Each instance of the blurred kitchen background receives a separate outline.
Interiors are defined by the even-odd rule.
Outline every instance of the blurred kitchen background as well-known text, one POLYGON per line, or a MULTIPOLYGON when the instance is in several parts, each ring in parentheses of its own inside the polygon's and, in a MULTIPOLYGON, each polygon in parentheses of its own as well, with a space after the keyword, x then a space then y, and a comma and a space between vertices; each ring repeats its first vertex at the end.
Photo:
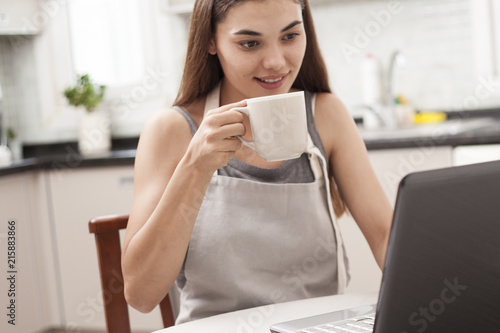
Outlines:
MULTIPOLYGON (((0 321, 0 332, 104 332, 105 325, 95 243, 87 224, 90 218, 102 215, 129 213, 133 198, 133 166, 138 136, 145 121, 152 113, 169 107, 175 98, 183 66, 192 0, 0 0, 0 115, 0 127, 4 133, 0 147, 0 246, 5 254, 6 221, 17 220, 18 234, 17 326, 0 321), (112 152, 95 157, 80 157, 77 145, 80 119, 85 111, 69 106, 63 94, 64 89, 75 84, 76 75, 88 72, 96 83, 107 85, 105 100, 98 108, 111 114, 112 152), (25 159, 8 160, 5 142, 6 137, 12 150, 24 146, 25 159)), ((392 204, 395 200, 398 183, 407 173, 500 158, 500 0, 310 0, 318 36, 333 87, 358 123, 369 120, 373 129, 360 128, 374 170, 392 204), (421 112, 423 124, 414 124, 413 118, 396 128, 381 126, 376 112, 393 103, 397 95, 399 103, 421 112)), ((381 273, 361 232, 350 216, 343 216, 339 223, 350 260, 351 281, 347 292, 378 292, 381 273)), ((158 311, 145 315, 130 309, 133 331, 148 332, 162 328, 158 311)), ((8 280, 0 281, 1 302, 7 301, 8 280)), ((7 260, 2 260, 1 271, 7 272, 7 260)))
MULTIPOLYGON (((2 108, 4 115, 3 128, 12 128, 24 144, 44 143, 76 140, 79 114, 63 99, 62 90, 74 82, 77 73, 89 73, 97 82, 108 86, 106 101, 99 107, 112 112, 112 137, 137 137, 145 120, 152 112, 170 106, 175 96, 183 63, 191 2, 186 0, 0 0, 0 83, 3 91, 2 108)), ((395 93, 402 94, 417 110, 466 110, 500 107, 500 6, 498 0, 415 0, 411 1, 311 0, 317 32, 330 75, 332 86, 355 116, 362 101, 362 62, 369 53, 379 62, 382 77, 386 79, 392 53, 399 50, 404 56, 404 66, 394 66, 392 81, 395 93)))

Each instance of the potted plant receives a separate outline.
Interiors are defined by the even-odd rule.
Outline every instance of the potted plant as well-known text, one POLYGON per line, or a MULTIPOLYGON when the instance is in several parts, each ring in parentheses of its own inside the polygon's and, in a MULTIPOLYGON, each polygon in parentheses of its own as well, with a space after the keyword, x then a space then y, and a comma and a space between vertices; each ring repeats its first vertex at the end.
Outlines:
POLYGON ((85 110, 81 119, 80 124, 78 140, 78 146, 79 150, 82 155, 92 155, 104 153, 109 151, 111 147, 111 133, 109 116, 105 111, 97 109, 104 97, 107 86, 95 84, 87 73, 77 77, 77 82, 75 86, 66 88, 63 93, 69 104, 78 108, 84 108, 85 110))
POLYGON ((16 132, 13 127, 8 127, 7 130, 7 144, 12 152, 12 156, 13 160, 17 160, 22 159, 22 153, 23 145, 16 132))

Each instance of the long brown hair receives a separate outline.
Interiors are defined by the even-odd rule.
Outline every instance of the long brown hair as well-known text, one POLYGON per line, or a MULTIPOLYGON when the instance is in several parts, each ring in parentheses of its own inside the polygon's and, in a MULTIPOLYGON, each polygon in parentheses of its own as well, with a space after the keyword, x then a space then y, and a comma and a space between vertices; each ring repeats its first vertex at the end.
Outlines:
MULTIPOLYGON (((208 52, 211 41, 215 34, 217 24, 225 19, 228 10, 234 6, 250 0, 196 0, 193 9, 188 40, 187 52, 183 74, 178 93, 174 105, 186 106, 207 95, 219 82, 223 78, 224 74, 217 55, 212 55, 208 52)), ((302 5, 303 23, 307 40, 305 53, 301 68, 292 86, 300 90, 307 90, 311 92, 331 92, 327 70, 318 43, 308 0, 293 0, 302 5)), ((332 178, 332 193, 333 205, 336 215, 340 216, 346 212, 347 208, 334 180, 332 178)))
MULTIPOLYGON (((214 36, 217 24, 223 20, 231 7, 250 0, 196 0, 192 14, 184 72, 177 97, 174 105, 185 106, 206 95, 214 88, 224 75, 223 71, 217 56, 208 53, 210 42, 214 36)), ((308 0, 294 0, 302 5, 303 11, 303 22, 307 40, 306 49, 302 66, 292 87, 313 92, 331 92, 326 67, 318 44, 308 0)))

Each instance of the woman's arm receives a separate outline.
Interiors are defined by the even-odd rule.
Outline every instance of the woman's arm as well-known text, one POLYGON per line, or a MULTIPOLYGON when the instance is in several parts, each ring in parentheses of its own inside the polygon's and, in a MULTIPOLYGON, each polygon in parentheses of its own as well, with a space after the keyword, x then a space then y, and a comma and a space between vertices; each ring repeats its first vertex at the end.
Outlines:
POLYGON ((365 145, 358 132, 352 117, 343 104, 334 94, 317 94, 316 104, 315 123, 322 139, 329 159, 329 165, 334 178, 352 215, 366 239, 379 266, 383 269, 393 211, 391 206, 377 179, 369 161, 365 145))
POLYGON ((193 138, 186 120, 177 111, 171 110, 157 114, 147 121, 142 131, 136 155, 134 175, 134 200, 124 241, 122 256, 122 268, 125 286, 125 297, 130 305, 142 312, 149 312, 161 301, 173 284, 182 266, 194 224, 207 187, 215 170, 225 165, 242 144, 232 136, 244 134, 243 117, 238 111, 227 111, 232 107, 245 105, 238 103, 210 111, 206 116, 193 138))

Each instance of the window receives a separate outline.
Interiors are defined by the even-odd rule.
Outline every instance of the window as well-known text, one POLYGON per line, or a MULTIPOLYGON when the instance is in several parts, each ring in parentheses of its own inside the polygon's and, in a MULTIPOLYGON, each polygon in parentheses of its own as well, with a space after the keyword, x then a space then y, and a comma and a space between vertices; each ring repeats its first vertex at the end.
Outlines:
POLYGON ((74 69, 77 74, 88 73, 96 82, 112 87, 118 87, 139 83, 144 74, 145 64, 139 4, 137 0, 70 0, 68 4, 70 29, 73 55, 74 69))
POLYGON ((72 141, 77 136, 80 113, 68 104, 62 93, 66 87, 73 85, 77 74, 89 73, 97 83, 108 85, 104 102, 99 108, 110 112, 112 124, 112 133, 114 137, 133 137, 139 134, 145 121, 149 115, 159 110, 163 110, 170 106, 176 95, 181 75, 185 53, 187 26, 186 16, 172 15, 163 5, 161 1, 123 0, 67 0, 54 11, 33 44, 35 61, 35 69, 37 80, 33 80, 38 89, 39 102, 33 112, 33 116, 28 117, 31 121, 26 127, 26 141, 33 142, 72 141))

